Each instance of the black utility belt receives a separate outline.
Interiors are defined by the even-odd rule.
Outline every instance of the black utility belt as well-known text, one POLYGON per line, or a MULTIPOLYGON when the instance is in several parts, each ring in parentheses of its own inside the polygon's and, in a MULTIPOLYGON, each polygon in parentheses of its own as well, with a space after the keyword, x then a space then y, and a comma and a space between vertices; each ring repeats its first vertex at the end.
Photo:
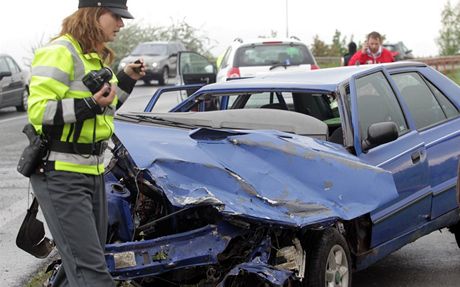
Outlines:
POLYGON ((99 156, 103 154, 108 145, 107 141, 101 141, 99 142, 86 144, 82 143, 65 142, 57 141, 52 141, 50 145, 49 144, 49 149, 52 151, 65 153, 78 154, 95 155, 99 156))

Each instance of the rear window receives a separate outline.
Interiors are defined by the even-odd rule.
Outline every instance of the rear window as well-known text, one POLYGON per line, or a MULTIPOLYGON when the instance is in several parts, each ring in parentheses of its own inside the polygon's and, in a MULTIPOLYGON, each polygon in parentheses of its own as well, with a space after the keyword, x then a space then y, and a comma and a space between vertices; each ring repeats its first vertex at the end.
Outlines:
POLYGON ((240 47, 236 52, 234 66, 238 67, 251 66, 261 66, 281 64, 290 65, 315 64, 313 57, 305 45, 297 44, 267 44, 244 46, 240 47))

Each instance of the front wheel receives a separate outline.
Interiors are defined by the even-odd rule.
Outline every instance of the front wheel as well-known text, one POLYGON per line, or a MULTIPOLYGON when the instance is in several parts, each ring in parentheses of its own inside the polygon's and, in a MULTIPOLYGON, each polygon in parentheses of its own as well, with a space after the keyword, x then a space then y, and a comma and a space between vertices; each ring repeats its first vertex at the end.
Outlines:
POLYGON ((159 85, 167 85, 169 77, 169 71, 167 67, 164 67, 162 72, 162 76, 159 80, 159 85))
POLYGON ((16 105, 16 110, 20 112, 22 112, 27 111, 28 107, 28 98, 29 94, 27 88, 25 88, 22 94, 21 99, 21 104, 17 106, 16 105))
POLYGON ((352 277, 351 270, 352 266, 350 252, 345 238, 334 228, 324 230, 317 238, 313 240, 306 268, 306 277, 304 282, 306 287, 347 287, 351 286, 352 277))

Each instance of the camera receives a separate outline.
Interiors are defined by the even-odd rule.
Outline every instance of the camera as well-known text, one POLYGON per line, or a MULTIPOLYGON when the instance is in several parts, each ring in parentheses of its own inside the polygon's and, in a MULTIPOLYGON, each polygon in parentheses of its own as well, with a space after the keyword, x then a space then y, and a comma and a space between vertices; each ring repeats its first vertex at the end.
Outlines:
MULTIPOLYGON (((109 83, 113 76, 112 72, 109 68, 105 67, 97 71, 93 70, 91 71, 83 77, 82 81, 85 86, 89 89, 92 94, 94 94, 101 90, 103 88, 104 84, 109 83)), ((109 89, 104 95, 105 97, 109 95, 110 91, 110 87, 109 89)))

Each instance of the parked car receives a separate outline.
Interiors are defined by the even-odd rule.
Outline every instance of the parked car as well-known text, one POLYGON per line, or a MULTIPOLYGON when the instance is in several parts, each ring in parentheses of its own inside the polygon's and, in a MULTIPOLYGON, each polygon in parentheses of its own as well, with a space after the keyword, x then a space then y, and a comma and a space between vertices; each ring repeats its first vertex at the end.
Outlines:
POLYGON ((411 242, 438 229, 449 228, 460 245, 460 221, 457 185, 460 150, 460 87, 426 64, 406 62, 325 69, 314 71, 281 73, 206 85, 187 98, 168 113, 151 113, 156 101, 175 87, 160 89, 143 112, 129 112, 116 114, 113 156, 105 174, 110 226, 106 256, 109 270, 116 280, 131 280, 138 286, 314 286, 352 286, 352 271, 363 269, 411 242))
POLYGON ((150 84, 150 81, 154 80, 158 81, 159 85, 164 85, 168 83, 168 79, 176 76, 177 54, 180 51, 185 51, 186 49, 184 45, 180 42, 142 42, 133 49, 128 56, 122 59, 118 68, 119 70, 123 69, 126 64, 133 62, 142 57, 144 60, 146 74, 142 79, 146 84, 150 84))
POLYGON ((405 46, 403 42, 399 41, 401 42, 393 43, 387 43, 383 44, 383 48, 384 47, 390 51, 396 61, 398 61, 414 59, 414 57, 412 53, 412 50, 410 50, 405 46))
POLYGON ((24 71, 23 71, 12 57, 6 54, 0 54, 0 108, 7 107, 15 106, 17 111, 27 111, 28 87, 28 74, 24 71))
POLYGON ((258 74, 271 71, 292 70, 307 70, 319 68, 314 57, 307 46, 297 38, 261 38, 245 41, 238 38, 226 49, 219 67, 219 71, 217 75, 217 82, 225 81, 229 78, 242 77, 251 77, 258 74))

